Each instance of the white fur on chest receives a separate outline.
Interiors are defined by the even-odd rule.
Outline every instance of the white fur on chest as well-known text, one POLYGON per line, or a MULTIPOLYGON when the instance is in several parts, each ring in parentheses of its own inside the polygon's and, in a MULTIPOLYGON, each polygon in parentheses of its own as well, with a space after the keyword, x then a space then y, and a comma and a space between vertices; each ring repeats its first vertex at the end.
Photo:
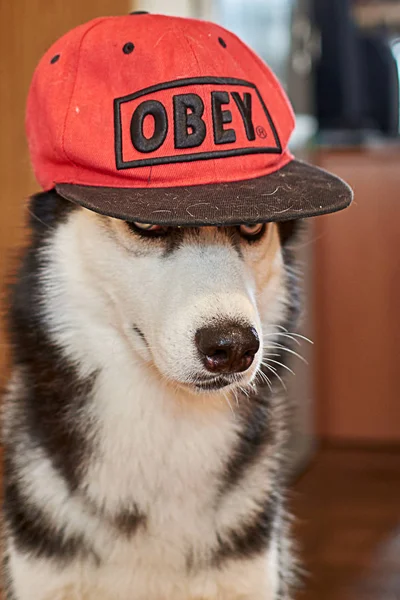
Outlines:
POLYGON ((149 519, 149 526, 165 531, 174 528, 181 529, 182 534, 192 537, 199 520, 204 521, 204 511, 214 504, 217 487, 226 461, 237 439, 237 421, 228 407, 204 407, 207 398, 188 398, 160 383, 151 372, 120 360, 118 369, 106 367, 97 380, 93 409, 98 426, 97 443, 87 476, 87 493, 108 512, 115 513, 128 508, 134 503, 149 519))

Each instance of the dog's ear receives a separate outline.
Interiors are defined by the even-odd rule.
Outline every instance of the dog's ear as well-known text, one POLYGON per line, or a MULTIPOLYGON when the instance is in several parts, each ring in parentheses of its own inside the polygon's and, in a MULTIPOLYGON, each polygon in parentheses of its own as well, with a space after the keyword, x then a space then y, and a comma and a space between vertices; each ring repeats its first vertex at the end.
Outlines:
POLYGON ((296 240, 304 228, 304 221, 300 220, 288 220, 290 221, 277 222, 280 239, 282 246, 285 246, 289 243, 296 240))
POLYGON ((63 198, 54 189, 44 192, 40 192, 30 197, 29 202, 29 225, 33 231, 40 231, 44 228, 51 227, 65 219, 71 211, 77 208, 73 203, 63 198))

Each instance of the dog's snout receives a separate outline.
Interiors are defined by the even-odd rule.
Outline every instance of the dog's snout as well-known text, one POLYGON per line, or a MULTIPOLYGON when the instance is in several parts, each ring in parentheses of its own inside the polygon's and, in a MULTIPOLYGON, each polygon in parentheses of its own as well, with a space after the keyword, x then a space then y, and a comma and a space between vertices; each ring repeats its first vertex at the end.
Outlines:
POLYGON ((246 326, 235 323, 225 323, 220 325, 205 327, 198 330, 195 336, 195 342, 207 370, 214 373, 238 373, 247 370, 251 365, 258 350, 260 345, 258 336, 254 327, 246 326))

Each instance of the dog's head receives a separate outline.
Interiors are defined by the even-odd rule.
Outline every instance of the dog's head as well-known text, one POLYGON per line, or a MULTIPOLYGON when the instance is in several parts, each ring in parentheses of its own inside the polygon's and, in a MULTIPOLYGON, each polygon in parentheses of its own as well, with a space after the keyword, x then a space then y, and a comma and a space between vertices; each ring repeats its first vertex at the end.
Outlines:
MULTIPOLYGON (((79 273, 70 277, 80 279, 80 294, 87 294, 87 304, 99 319, 104 306, 103 318, 123 335, 142 361, 153 364, 163 378, 198 392, 226 389, 230 386, 247 385, 254 380, 263 360, 264 340, 285 317, 288 298, 281 232, 275 223, 245 225, 226 227, 168 227, 127 222, 99 215, 79 207, 68 211, 68 215, 57 228, 58 245, 65 265, 80 263, 79 273)), ((57 197, 58 202, 67 202, 57 197)))

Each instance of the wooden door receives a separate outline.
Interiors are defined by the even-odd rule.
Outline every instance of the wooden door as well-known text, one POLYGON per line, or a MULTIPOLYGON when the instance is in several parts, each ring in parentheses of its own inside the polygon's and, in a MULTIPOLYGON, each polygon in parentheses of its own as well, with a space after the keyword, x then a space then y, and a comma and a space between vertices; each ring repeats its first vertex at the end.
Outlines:
MULTIPOLYGON (((75 26, 97 16, 129 13, 132 2, 128 0, 0 0, 0 119, 1 125, 0 148, 0 308, 3 314, 5 307, 4 287, 12 271, 12 261, 24 239, 23 214, 27 197, 38 189, 30 167, 24 128, 24 118, 26 97, 33 71, 42 54, 59 36, 75 26)), ((7 349, 4 333, 4 322, 0 327, 0 388, 6 377, 7 369, 7 349)))

